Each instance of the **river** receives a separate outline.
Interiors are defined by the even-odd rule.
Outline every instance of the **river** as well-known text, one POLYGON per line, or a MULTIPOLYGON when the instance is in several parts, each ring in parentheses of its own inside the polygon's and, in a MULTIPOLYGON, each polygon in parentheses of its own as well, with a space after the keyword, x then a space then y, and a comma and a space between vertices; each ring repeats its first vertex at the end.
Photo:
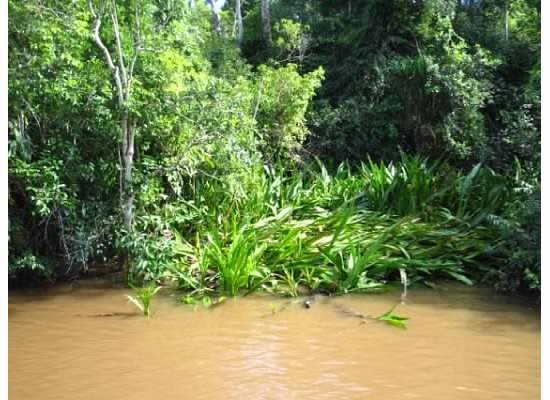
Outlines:
POLYGON ((438 290, 411 289, 405 302, 394 311, 410 318, 407 330, 372 321, 366 323, 341 313, 342 308, 369 315, 382 314, 399 301, 399 293, 372 295, 349 295, 317 302, 308 310, 301 303, 264 295, 230 299, 213 310, 178 304, 177 298, 166 293, 154 299, 151 319, 141 317, 125 297, 129 290, 87 287, 9 292, 9 400, 50 399, 92 400, 155 399, 301 399, 469 399, 540 399, 540 310, 490 291, 451 285, 438 290))

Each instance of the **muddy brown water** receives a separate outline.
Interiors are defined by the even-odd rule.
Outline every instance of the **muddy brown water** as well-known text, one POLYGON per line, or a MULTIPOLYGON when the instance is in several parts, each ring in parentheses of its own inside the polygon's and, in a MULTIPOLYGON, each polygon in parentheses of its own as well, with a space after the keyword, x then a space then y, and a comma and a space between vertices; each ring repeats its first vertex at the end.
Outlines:
POLYGON ((27 399, 133 399, 431 399, 540 399, 540 311, 505 297, 494 296, 488 291, 453 286, 442 290, 410 290, 405 304, 400 304, 395 311, 411 318, 408 329, 403 330, 376 322, 364 324, 337 311, 341 306, 362 314, 382 314, 399 300, 399 293, 334 297, 326 303, 318 302, 308 309, 284 299, 260 295, 229 300, 215 309, 205 310, 177 304, 176 298, 166 295, 155 298, 151 320, 139 316, 125 298, 126 290, 91 288, 60 288, 43 292, 12 292, 9 296, 9 374, 9 400, 27 399), (285 309, 272 315, 273 305, 286 305, 285 309), (97 317, 101 314, 116 314, 108 317, 97 317))

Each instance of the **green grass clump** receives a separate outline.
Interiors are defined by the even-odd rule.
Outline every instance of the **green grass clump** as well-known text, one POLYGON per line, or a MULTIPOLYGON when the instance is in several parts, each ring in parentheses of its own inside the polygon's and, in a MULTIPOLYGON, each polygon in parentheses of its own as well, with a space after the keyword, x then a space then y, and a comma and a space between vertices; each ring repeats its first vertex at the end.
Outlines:
POLYGON ((230 296, 249 293, 259 288, 296 297, 302 290, 344 293, 378 290, 386 284, 400 279, 400 271, 405 271, 410 284, 421 283, 430 284, 439 278, 452 279, 468 284, 483 275, 485 269, 501 262, 500 239, 494 227, 488 222, 489 217, 501 213, 510 194, 500 177, 478 165, 466 173, 453 170, 441 163, 430 165, 423 159, 404 156, 398 162, 387 164, 369 162, 355 169, 344 163, 332 175, 320 162, 301 171, 290 172, 281 166, 252 169, 249 175, 226 180, 198 179, 194 182, 193 200, 185 200, 197 211, 194 218, 183 225, 173 224, 174 256, 169 257, 173 265, 165 273, 173 275, 182 288, 198 293, 217 291, 230 296))
POLYGON ((145 316, 149 317, 151 312, 151 304, 154 297, 162 287, 152 285, 141 288, 131 286, 133 290, 134 295, 127 295, 128 300, 138 308, 143 314, 145 316))

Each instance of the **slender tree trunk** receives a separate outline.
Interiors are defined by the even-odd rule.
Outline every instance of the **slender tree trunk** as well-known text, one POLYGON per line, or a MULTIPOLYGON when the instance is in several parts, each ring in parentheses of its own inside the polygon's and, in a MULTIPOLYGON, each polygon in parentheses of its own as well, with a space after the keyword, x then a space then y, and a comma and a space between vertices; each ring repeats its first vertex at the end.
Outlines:
POLYGON ((126 112, 121 119, 121 136, 122 158, 122 206, 123 222, 125 230, 129 232, 132 231, 134 198, 133 187, 133 174, 134 152, 135 125, 126 112))
POLYGON ((508 41, 509 37, 509 2, 507 1, 505 5, 506 9, 505 10, 505 41, 508 41))
POLYGON ((225 0, 207 0, 207 4, 211 7, 212 13, 212 22, 214 30, 217 34, 221 34, 222 33, 221 26, 221 15, 220 17, 221 10, 224 4, 225 4, 225 0))
MULTIPOLYGON (((136 123, 128 109, 131 92, 131 86, 133 70, 141 45, 141 36, 138 28, 134 48, 134 54, 128 68, 122 46, 122 39, 119 25, 115 0, 111 1, 109 12, 111 19, 116 48, 116 57, 111 56, 111 52, 103 42, 100 33, 104 9, 99 12, 94 7, 92 0, 88 0, 88 4, 93 20, 92 38, 103 54, 106 63, 112 74, 114 82, 114 90, 117 96, 118 109, 121 113, 120 120, 120 146, 121 180, 120 184, 123 227, 128 232, 132 231, 134 215, 133 170, 136 127, 136 123)), ((129 267, 129 254, 124 254, 122 265, 124 274, 128 277, 129 267)))
POLYGON ((268 49, 271 49, 272 44, 271 25, 270 17, 269 0, 261 0, 261 13, 262 29, 265 42, 268 49))
POLYGON ((221 19, 220 15, 217 11, 213 10, 212 17, 213 22, 214 30, 217 34, 221 34, 221 19))
POLYGON ((243 23, 241 7, 241 0, 236 0, 235 7, 235 12, 237 23, 237 44, 239 48, 242 48, 242 44, 244 32, 244 28, 243 23))
MULTIPOLYGON (((124 230, 129 233, 133 231, 134 209, 134 201, 135 197, 133 187, 133 169, 134 159, 136 126, 135 122, 126 110, 122 116, 120 121, 121 133, 121 166, 122 170, 121 183, 121 204, 123 224, 124 230)), ((124 253, 122 260, 122 274, 128 278, 130 269, 130 257, 128 253, 124 253)))

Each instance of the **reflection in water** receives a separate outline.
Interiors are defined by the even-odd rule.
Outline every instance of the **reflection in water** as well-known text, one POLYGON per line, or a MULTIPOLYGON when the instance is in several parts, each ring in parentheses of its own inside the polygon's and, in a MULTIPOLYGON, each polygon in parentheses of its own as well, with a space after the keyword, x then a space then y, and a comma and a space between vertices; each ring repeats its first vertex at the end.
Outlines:
POLYGON ((348 296, 317 303, 309 310, 292 303, 272 316, 270 303, 288 301, 261 296, 231 300, 215 309, 193 311, 192 307, 177 305, 173 297, 155 298, 152 318, 114 316, 101 318, 92 315, 134 312, 121 290, 78 289, 74 291, 56 289, 55 293, 10 293, 9 306, 9 399, 16 399, 276 399, 536 399, 540 397, 540 313, 480 290, 458 288, 441 292, 430 290, 409 290, 406 303, 398 306, 398 313, 412 318, 406 331, 373 322, 364 324, 337 311, 342 306, 362 314, 379 315, 399 301, 399 293, 371 296, 348 296))

